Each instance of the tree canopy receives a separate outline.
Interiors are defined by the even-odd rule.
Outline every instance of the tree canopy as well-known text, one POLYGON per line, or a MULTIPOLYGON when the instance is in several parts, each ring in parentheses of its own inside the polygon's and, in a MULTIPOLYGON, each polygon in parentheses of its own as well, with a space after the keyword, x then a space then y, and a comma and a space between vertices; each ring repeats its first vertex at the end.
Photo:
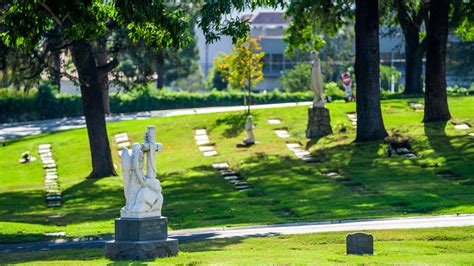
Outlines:
POLYGON ((47 32, 53 28, 53 24, 57 23, 62 26, 66 38, 71 41, 81 39, 91 41, 106 33, 112 26, 123 25, 127 28, 130 38, 137 41, 142 40, 154 47, 182 46, 190 41, 188 19, 183 9, 177 9, 167 5, 165 1, 129 1, 125 0, 111 1, 89 0, 84 1, 78 0, 61 1, 45 0, 41 1, 29 0, 16 1, 10 0, 5 3, 3 7, 1 24, 5 25, 5 30, 1 34, 2 42, 8 46, 18 47, 28 51, 38 46, 47 32))

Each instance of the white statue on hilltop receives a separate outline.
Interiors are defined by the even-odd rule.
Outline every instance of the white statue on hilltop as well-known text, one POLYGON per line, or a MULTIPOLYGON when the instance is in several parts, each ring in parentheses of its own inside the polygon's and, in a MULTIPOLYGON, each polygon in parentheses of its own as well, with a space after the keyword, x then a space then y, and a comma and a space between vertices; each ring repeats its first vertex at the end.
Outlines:
POLYGON ((121 218, 140 218, 161 216, 161 212, 163 201, 162 190, 160 185, 160 181, 156 179, 156 173, 155 152, 162 152, 162 145, 159 143, 155 143, 155 127, 149 126, 145 135, 145 143, 141 144, 137 143, 133 144, 131 154, 127 148, 122 149, 122 166, 124 185, 124 190, 126 201, 126 205, 121 209, 121 218), (146 174, 144 174, 144 160, 146 156, 146 174))
POLYGON ((313 52, 314 56, 314 59, 312 64, 311 75, 311 89, 313 90, 315 97, 313 103, 313 107, 324 107, 325 105, 323 87, 321 75, 321 67, 319 57, 317 52, 313 52))
POLYGON ((245 129, 247 133, 247 139, 246 137, 243 141, 243 143, 247 145, 251 145, 255 144, 255 137, 253 132, 254 124, 253 126, 252 116, 249 116, 246 124, 245 129))

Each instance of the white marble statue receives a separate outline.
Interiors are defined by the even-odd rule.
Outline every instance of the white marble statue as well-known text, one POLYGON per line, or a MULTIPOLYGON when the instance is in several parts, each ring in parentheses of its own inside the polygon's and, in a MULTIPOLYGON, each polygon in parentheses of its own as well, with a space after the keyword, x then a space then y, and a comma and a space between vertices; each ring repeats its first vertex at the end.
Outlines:
POLYGON ((313 103, 313 107, 324 107, 325 105, 323 87, 321 75, 321 68, 318 53, 314 53, 314 59, 312 64, 311 75, 311 89, 313 90, 315 97, 313 103))
POLYGON ((122 149, 122 166, 124 185, 124 190, 126 201, 126 205, 121 209, 121 218, 140 218, 161 216, 161 211, 163 202, 163 198, 161 191, 160 181, 156 179, 156 171, 155 152, 162 152, 162 145, 155 142, 155 127, 149 126, 145 135, 145 143, 141 144, 137 143, 133 144, 131 154, 127 148, 122 149), (146 159, 146 174, 143 173, 145 157, 146 159))
POLYGON ((249 116, 247 120, 247 122, 245 127, 246 133, 247 131, 247 136, 243 141, 244 144, 249 145, 255 144, 255 137, 253 133, 253 129, 254 127, 252 119, 252 116, 249 116))

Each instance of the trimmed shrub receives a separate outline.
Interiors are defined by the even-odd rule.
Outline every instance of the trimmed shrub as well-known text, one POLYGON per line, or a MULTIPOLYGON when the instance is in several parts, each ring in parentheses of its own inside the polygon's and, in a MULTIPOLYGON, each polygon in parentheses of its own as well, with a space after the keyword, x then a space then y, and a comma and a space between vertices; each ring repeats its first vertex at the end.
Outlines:
MULTIPOLYGON (((124 113, 157 110, 204 107, 213 106, 222 106, 243 105, 244 102, 245 92, 237 91, 220 91, 214 90, 207 93, 194 93, 183 91, 158 90, 150 88, 137 90, 124 94, 110 94, 110 104, 112 113, 124 113)), ((52 88, 47 84, 42 84, 37 91, 28 95, 24 95, 15 91, 7 90, 0 91, 0 123, 36 120, 58 118, 83 116, 82 104, 80 95, 54 94, 52 88)), ((276 103, 309 101, 313 100, 313 95, 311 91, 303 92, 295 92, 293 93, 276 91, 268 93, 253 93, 253 104, 265 104, 276 103)))

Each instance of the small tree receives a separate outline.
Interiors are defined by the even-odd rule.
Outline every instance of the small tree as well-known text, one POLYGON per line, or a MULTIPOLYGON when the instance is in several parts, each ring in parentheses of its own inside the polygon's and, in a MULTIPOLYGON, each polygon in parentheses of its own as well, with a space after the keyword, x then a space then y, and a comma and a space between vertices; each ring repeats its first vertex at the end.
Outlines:
POLYGON ((264 52, 261 52, 262 49, 258 42, 261 38, 254 38, 250 36, 246 38, 238 41, 233 49, 231 54, 216 58, 215 62, 214 62, 232 88, 239 89, 247 89, 248 94, 247 99, 247 104, 248 106, 247 113, 250 113, 251 97, 251 88, 257 85, 261 81, 263 80, 263 62, 260 60, 264 57, 264 52))

